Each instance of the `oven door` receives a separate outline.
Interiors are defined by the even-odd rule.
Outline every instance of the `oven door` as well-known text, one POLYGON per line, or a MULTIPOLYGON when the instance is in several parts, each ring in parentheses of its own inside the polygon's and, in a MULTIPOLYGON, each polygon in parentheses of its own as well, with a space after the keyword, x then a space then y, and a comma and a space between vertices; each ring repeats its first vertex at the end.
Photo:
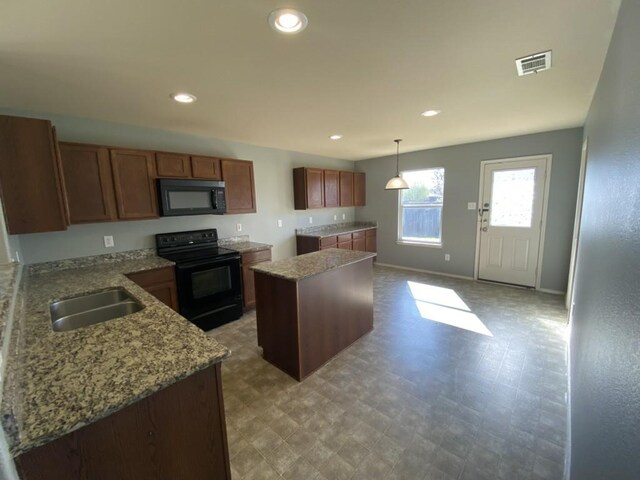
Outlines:
POLYGON ((241 300, 241 279, 240 260, 239 256, 220 259, 210 259, 176 265, 177 281, 181 313, 188 318, 227 305, 233 304, 241 300))

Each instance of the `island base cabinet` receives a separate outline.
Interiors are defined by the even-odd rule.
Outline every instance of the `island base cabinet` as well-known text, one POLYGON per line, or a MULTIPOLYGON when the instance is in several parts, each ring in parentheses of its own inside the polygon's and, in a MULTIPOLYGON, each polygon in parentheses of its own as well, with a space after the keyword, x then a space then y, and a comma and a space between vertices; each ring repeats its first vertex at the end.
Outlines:
POLYGON ((129 480, 154 479, 227 480, 231 479, 222 393, 220 363, 192 375, 101 420, 81 428, 49 443, 31 450, 15 458, 21 480, 129 480))
POLYGON ((305 378, 364 335, 373 329, 373 300, 372 259, 370 258, 294 282, 255 271, 257 311, 258 344, 263 347, 263 358, 299 381, 305 378))

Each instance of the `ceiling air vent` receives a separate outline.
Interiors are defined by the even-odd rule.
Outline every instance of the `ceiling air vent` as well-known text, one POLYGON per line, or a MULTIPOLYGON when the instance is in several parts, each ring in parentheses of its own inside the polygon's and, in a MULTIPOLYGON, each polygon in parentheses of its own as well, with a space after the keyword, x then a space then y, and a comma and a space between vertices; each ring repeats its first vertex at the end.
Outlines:
POLYGON ((538 53, 524 57, 515 60, 518 73, 519 76, 521 76, 546 70, 551 68, 551 49, 549 51, 538 53))

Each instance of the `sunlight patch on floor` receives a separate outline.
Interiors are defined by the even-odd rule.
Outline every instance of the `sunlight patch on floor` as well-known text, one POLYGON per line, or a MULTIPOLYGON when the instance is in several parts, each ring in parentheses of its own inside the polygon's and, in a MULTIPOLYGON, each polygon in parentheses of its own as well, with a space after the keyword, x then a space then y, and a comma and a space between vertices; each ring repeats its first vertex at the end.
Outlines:
POLYGON ((408 285, 417 308, 422 318, 444 324, 481 334, 487 336, 494 336, 484 324, 470 309, 454 290, 448 288, 438 287, 422 283, 407 281, 408 285))

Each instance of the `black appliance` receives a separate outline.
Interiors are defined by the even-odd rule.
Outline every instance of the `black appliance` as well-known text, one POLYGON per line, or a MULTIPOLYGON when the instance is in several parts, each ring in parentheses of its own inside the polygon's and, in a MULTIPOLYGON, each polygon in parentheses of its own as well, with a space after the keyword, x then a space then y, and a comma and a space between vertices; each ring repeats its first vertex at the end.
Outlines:
POLYGON ((210 214, 223 214, 226 212, 225 187, 224 181, 210 181, 183 179, 158 179, 158 189, 162 216, 176 216, 210 214))
POLYGON ((238 252, 218 246, 217 229, 202 230, 156 234, 156 246, 158 255, 176 263, 176 275, 180 314, 202 329, 209 330, 239 318, 243 314, 240 257, 238 252))

